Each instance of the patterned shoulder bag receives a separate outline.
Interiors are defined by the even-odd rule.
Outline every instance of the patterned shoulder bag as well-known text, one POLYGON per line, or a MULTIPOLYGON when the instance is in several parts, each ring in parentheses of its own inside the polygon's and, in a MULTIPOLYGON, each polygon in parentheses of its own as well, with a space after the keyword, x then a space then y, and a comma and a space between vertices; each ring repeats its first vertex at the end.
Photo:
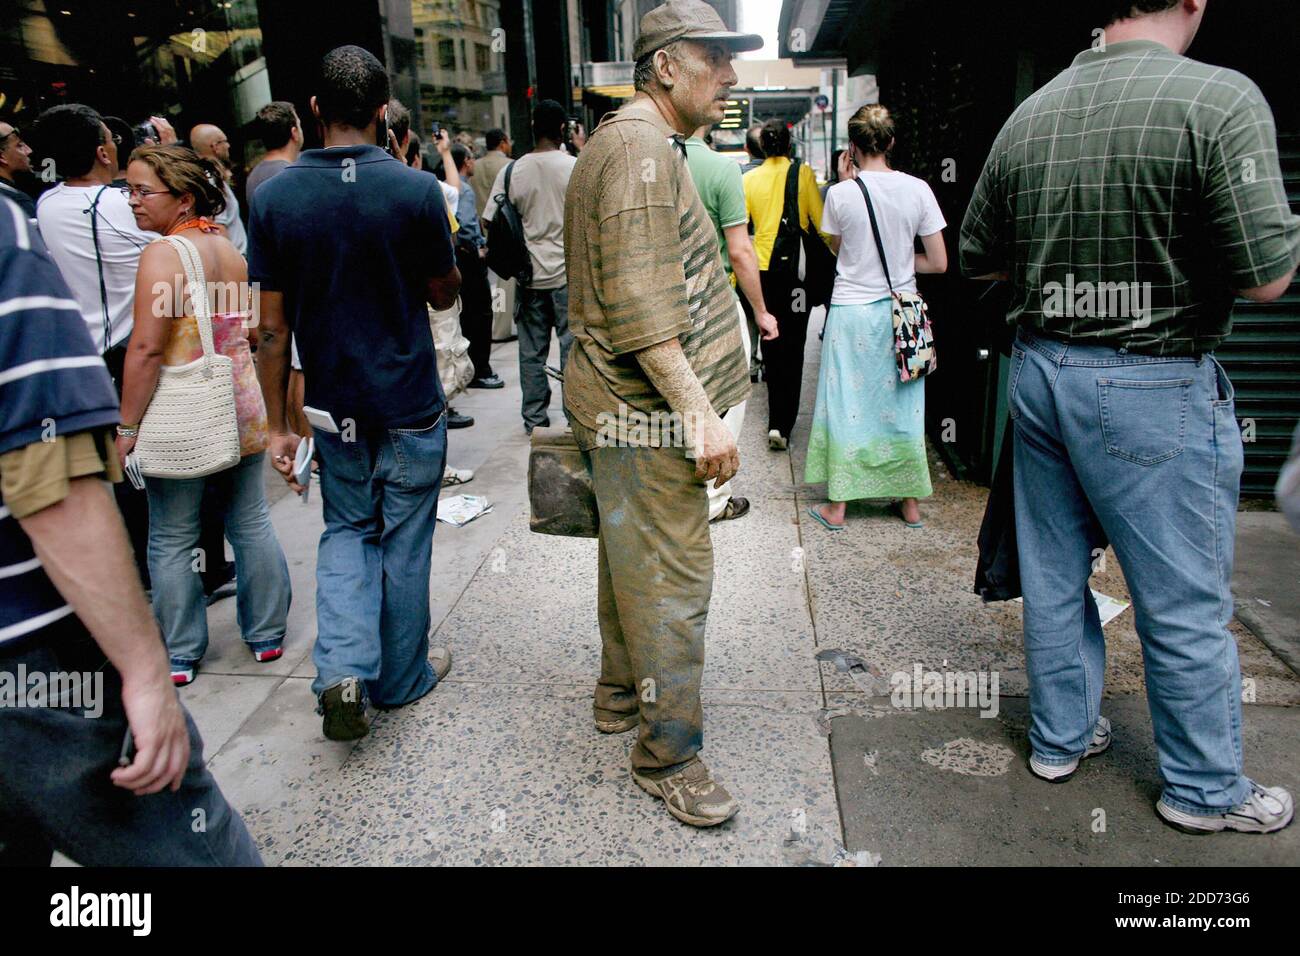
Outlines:
POLYGON ((927 304, 918 293, 900 292, 894 290, 872 202, 863 177, 858 175, 855 179, 865 199, 875 243, 892 299, 892 314, 896 363, 901 383, 914 381, 934 371, 937 366, 937 358, 927 304))

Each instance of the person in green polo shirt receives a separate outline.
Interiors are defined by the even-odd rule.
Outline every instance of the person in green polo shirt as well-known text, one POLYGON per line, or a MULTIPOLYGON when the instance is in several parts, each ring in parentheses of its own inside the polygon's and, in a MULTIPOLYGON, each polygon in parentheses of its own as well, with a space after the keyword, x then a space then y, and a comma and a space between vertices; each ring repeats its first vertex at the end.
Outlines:
POLYGON ((1071 66, 1021 104, 996 138, 964 220, 959 248, 966 275, 1011 280, 1009 320, 1019 326, 1010 375, 1009 400, 1013 419, 1016 527, 1024 602, 1024 639, 1030 687, 1030 771, 1058 783, 1110 745, 1112 726, 1101 713, 1106 644, 1088 583, 1094 557, 1113 544, 1132 594, 1163 788, 1156 810, 1167 823, 1187 831, 1275 832, 1293 819, 1293 797, 1282 787, 1263 787, 1243 774, 1240 668, 1230 622, 1234 530, 1243 455, 1231 384, 1212 351, 1230 333, 1233 295, 1269 302, 1288 289, 1300 257, 1300 219, 1291 212, 1283 185, 1272 113, 1256 85, 1239 73, 1183 57, 1200 27, 1206 0, 1107 0, 1095 3, 1105 32, 1071 66))
MULTIPOLYGON (((715 152, 704 139, 711 127, 702 125, 686 143, 688 168, 705 209, 713 223, 724 267, 733 287, 739 284, 754 311, 757 329, 767 341, 777 336, 777 319, 768 313, 763 298, 756 254, 747 227, 748 219, 740 167, 735 161, 715 152)), ((729 482, 718 488, 708 485, 710 521, 738 518, 749 512, 749 500, 732 496, 729 482)), ((727 411, 723 420, 739 442, 747 402, 742 402, 727 411)), ((737 297, 736 306, 746 359, 751 353, 750 331, 744 311, 737 297)))

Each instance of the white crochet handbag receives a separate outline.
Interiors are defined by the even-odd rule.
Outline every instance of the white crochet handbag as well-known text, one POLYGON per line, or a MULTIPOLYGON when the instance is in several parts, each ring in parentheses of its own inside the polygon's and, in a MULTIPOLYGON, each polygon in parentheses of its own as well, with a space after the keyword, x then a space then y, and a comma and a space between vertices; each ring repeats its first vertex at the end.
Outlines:
POLYGON ((177 479, 198 478, 232 467, 240 462, 240 446, 234 390, 234 360, 215 351, 210 308, 202 262, 192 241, 178 235, 163 238, 176 249, 185 271, 189 294, 204 353, 202 357, 182 366, 161 366, 156 390, 140 423, 135 452, 142 473, 148 477, 177 479))

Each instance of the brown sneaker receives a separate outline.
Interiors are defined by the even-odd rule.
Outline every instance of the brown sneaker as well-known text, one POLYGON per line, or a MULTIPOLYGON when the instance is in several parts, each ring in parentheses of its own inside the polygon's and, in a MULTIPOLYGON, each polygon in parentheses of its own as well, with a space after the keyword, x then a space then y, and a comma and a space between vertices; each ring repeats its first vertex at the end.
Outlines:
POLYGON ((604 734, 619 734, 635 728, 640 722, 639 711, 622 717, 609 719, 595 718, 595 726, 598 731, 604 734))
POLYGON ((653 780, 632 771, 633 780, 645 791, 664 800, 669 812, 682 822, 698 827, 706 827, 720 824, 734 816, 739 809, 739 803, 719 784, 715 782, 703 762, 697 759, 677 773, 665 778, 653 780))

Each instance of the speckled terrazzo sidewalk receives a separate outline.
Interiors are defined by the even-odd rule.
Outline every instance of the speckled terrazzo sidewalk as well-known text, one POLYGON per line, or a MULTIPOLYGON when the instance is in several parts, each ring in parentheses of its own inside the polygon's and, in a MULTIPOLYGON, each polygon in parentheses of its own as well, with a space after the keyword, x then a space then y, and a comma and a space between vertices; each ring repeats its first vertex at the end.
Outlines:
MULTIPOLYGON (((1034 797, 1021 758, 1003 759, 1015 747, 1016 721, 982 721, 971 712, 947 712, 943 724, 923 725, 937 715, 889 708, 887 681, 844 672, 817 652, 843 651, 885 676, 920 663, 927 669, 998 670, 1003 698, 1025 694, 1018 605, 983 605, 970 589, 984 488, 952 480, 934 463, 935 497, 923 505, 926 530, 913 532, 872 503, 850 507, 850 530, 832 537, 801 514, 823 491, 799 482, 816 375, 817 338, 811 333, 803 407, 791 455, 767 451, 765 387, 754 389, 741 444, 742 469, 734 490, 754 502, 750 516, 712 526, 717 562, 704 683, 706 761, 743 804, 739 816, 721 827, 701 832, 680 824, 631 782, 626 766, 632 736, 602 737, 591 725, 591 691, 600 660, 595 608, 595 542, 533 535, 527 530, 527 444, 518 417, 518 373, 513 342, 496 346, 493 362, 508 388, 467 393, 454 403, 479 423, 450 436, 451 464, 478 470, 465 493, 488 495, 495 510, 462 529, 438 525, 431 591, 438 636, 456 655, 452 673, 431 695, 410 707, 377 716, 371 735, 353 746, 323 740, 310 689, 319 500, 279 499, 271 511, 289 560, 295 591, 285 658, 271 665, 255 665, 239 642, 232 601, 211 609, 212 648, 197 682, 182 692, 205 737, 210 765, 271 864, 828 864, 855 850, 879 853, 883 864, 926 862, 925 832, 943 846, 945 799, 911 803, 924 818, 899 815, 919 786, 1006 803, 984 811, 996 814, 1034 797), (973 753, 992 776, 977 786, 952 769, 973 753)), ((1239 628, 1243 672, 1254 680, 1260 705, 1300 704, 1300 681, 1266 648, 1239 628)), ((1123 698, 1141 694, 1141 660, 1130 609, 1109 625, 1108 692, 1123 698)), ((1001 827, 1005 862, 1035 862, 1042 827, 1001 827)), ((1126 599, 1122 577, 1114 561, 1093 586, 1126 599)), ((1286 722, 1300 710, 1272 706, 1286 722)), ((1085 862, 1109 861, 1095 846, 1085 862)), ((562 421, 556 392, 551 420, 562 421)))

